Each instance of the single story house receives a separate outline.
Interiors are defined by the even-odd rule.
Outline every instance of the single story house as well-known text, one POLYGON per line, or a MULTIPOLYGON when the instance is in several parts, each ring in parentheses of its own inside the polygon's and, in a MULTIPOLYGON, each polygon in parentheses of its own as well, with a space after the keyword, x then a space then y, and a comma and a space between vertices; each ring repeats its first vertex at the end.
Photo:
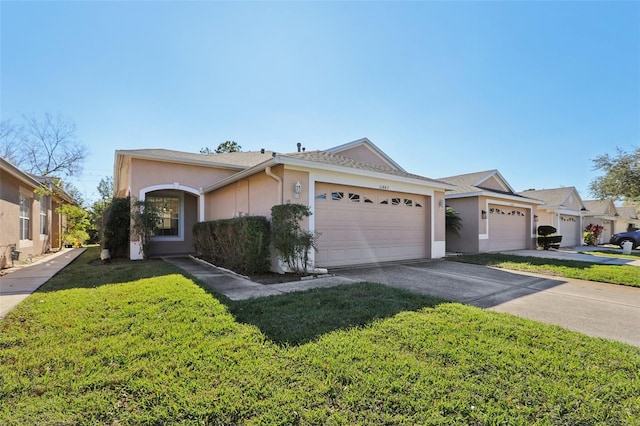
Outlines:
POLYGON ((60 249, 62 245, 61 237, 65 218, 56 212, 57 208, 63 204, 73 204, 74 202, 65 192, 47 182, 46 178, 38 177, 23 171, 0 156, 0 268, 10 267, 12 263, 12 255, 20 260, 60 249), (50 190, 40 195, 36 190, 46 184, 50 190))
POLYGON ((586 208, 576 188, 574 187, 564 187, 560 188, 537 190, 530 190, 519 192, 520 195, 527 197, 544 201, 543 205, 538 206, 537 213, 537 226, 544 225, 552 226, 557 229, 557 234, 562 235, 562 239, 561 246, 565 247, 578 246, 583 244, 583 231, 582 214, 586 208))
POLYGON ((640 219, 637 208, 633 206, 616 206, 616 211, 618 215, 614 224, 614 233, 626 232, 633 228, 634 229, 640 229, 640 219))
POLYGON ((585 227, 591 224, 596 225, 601 225, 603 228, 598 244, 605 244, 609 242, 611 236, 614 232, 614 224, 618 219, 618 215, 615 204, 610 198, 605 200, 585 200, 584 204, 587 210, 583 214, 583 222, 585 227))
MULTIPOLYGON (((445 215, 444 204, 445 190, 453 189, 453 185, 407 172, 370 141, 365 138, 322 151, 304 151, 282 154, 269 151, 227 153, 206 155, 161 149, 118 150, 115 154, 114 186, 118 197, 128 196, 157 203, 165 216, 155 237, 151 255, 157 256, 193 252, 192 227, 196 222, 250 215, 270 216, 271 206, 286 203, 300 203, 308 206, 313 213, 303 225, 308 231, 318 233, 317 250, 311 254, 311 261, 319 268, 409 259, 438 258, 445 256, 445 215)), ((131 259, 141 258, 139 243, 133 239, 130 243, 131 259)))
POLYGON ((536 236, 534 219, 537 209, 544 202, 517 194, 497 169, 478 172, 441 178, 437 179, 453 185, 454 189, 446 193, 446 204, 458 213, 462 221, 462 228, 458 234, 448 231, 446 235, 446 248, 449 252, 472 253, 522 249, 534 249, 536 236))

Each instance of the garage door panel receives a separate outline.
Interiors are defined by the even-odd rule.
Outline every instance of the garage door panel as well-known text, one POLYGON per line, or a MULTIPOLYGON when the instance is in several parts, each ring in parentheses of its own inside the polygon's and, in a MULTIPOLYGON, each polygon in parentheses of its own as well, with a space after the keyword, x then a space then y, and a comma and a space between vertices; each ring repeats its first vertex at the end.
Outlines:
POLYGON ((420 195, 396 193, 387 191, 363 190, 359 188, 329 184, 317 183, 316 194, 328 194, 325 200, 316 198, 315 211, 315 226, 320 235, 317 241, 316 263, 320 266, 334 266, 426 257, 428 252, 427 237, 427 214, 425 197, 420 195), (334 199, 331 194, 343 194, 342 198, 334 199), (351 201, 356 195, 360 196, 360 202, 351 201), (379 204, 386 200, 388 204, 379 204))
POLYGON ((488 225, 489 229, 487 249, 490 251, 524 249, 528 247, 529 243, 527 211, 522 208, 509 207, 497 205, 489 205, 488 225))
POLYGON ((566 247, 569 246, 576 246, 580 244, 580 226, 579 219, 574 216, 564 215, 560 215, 560 219, 558 233, 560 235, 562 235, 562 240, 561 245, 566 247))

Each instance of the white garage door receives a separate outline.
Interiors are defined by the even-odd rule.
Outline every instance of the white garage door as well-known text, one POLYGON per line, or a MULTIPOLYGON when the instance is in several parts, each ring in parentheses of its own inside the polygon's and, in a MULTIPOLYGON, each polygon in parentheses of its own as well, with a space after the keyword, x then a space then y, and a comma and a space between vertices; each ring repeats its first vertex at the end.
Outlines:
POLYGON ((489 231, 487 247, 487 251, 512 250, 523 249, 528 248, 530 237, 529 226, 527 222, 527 209, 495 205, 489 205, 488 224, 489 231))
POLYGON ((315 227, 319 234, 317 241, 316 264, 321 267, 339 266, 428 257, 428 218, 430 210, 423 195, 410 194, 322 183, 317 183, 315 202, 315 227))
POLYGON ((558 233, 560 235, 562 235, 562 239, 561 246, 567 247, 580 245, 580 227, 579 218, 574 216, 564 215, 560 215, 560 219, 558 233))

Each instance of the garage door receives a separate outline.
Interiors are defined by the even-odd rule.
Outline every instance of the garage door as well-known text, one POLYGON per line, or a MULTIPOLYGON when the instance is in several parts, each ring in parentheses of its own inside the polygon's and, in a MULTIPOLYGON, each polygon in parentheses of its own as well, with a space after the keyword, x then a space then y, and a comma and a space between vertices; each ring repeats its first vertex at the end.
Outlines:
POLYGON ((489 231, 487 247, 488 251, 511 250, 523 249, 528 248, 530 237, 529 227, 527 219, 527 209, 493 205, 489 205, 488 225, 489 231))
POLYGON ((424 258, 428 257, 428 244, 429 238, 427 228, 429 210, 425 196, 387 191, 322 183, 316 183, 315 227, 320 234, 317 241, 316 264, 321 267, 329 267, 398 260, 424 258))
POLYGON ((580 245, 580 226, 579 219, 574 216, 564 215, 560 215, 560 219, 558 233, 560 235, 562 235, 562 239, 561 246, 567 247, 580 245))

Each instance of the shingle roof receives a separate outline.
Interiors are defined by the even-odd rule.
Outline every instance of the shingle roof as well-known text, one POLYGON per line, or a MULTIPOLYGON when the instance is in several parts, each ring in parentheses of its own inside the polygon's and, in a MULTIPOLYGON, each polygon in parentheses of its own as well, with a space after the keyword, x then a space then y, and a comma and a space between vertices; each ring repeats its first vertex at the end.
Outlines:
POLYGON ((207 154, 193 153, 164 149, 139 149, 137 150, 122 150, 118 152, 143 158, 182 162, 207 164, 216 165, 227 165, 239 167, 252 167, 271 158, 273 152, 267 151, 263 153, 256 151, 214 154, 207 154))
POLYGON ((537 190, 530 190, 519 192, 520 195, 531 198, 537 199, 543 201, 550 206, 558 206, 562 204, 569 195, 569 194, 576 189, 573 187, 564 187, 560 188, 537 190))
POLYGON ((439 180, 456 186, 457 188, 452 191, 448 192, 448 194, 470 193, 474 192, 478 192, 484 189, 472 185, 490 174, 497 172, 497 170, 487 170, 485 171, 477 172, 440 178, 437 179, 439 180))
POLYGON ((632 219, 638 219, 638 212, 634 206, 619 206, 621 207, 616 207, 616 210, 621 218, 632 219))
POLYGON ((380 173, 441 184, 445 182, 406 172, 405 171, 361 161, 339 155, 317 150, 297 153, 277 155, 280 157, 293 158, 320 164, 351 168, 352 169, 380 173))
POLYGON ((611 204, 611 200, 584 200, 583 203, 588 212, 594 214, 606 215, 611 204))

